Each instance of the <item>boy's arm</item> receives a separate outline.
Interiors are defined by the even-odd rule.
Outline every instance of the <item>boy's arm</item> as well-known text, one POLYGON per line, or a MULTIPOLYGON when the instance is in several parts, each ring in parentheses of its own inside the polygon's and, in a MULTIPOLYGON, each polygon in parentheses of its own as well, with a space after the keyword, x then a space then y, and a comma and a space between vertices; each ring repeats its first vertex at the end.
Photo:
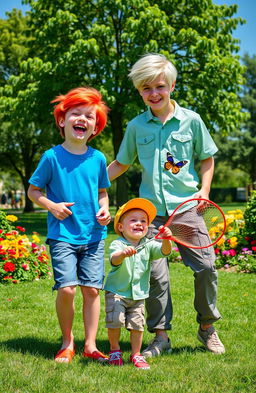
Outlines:
POLYGON ((28 191, 28 197, 36 204, 52 213, 57 219, 62 220, 63 220, 72 214, 71 210, 67 208, 74 205, 74 202, 64 202, 56 203, 48 199, 40 188, 30 184, 28 191))
POLYGON ((126 165, 122 164, 116 160, 114 160, 107 168, 110 181, 111 181, 115 179, 121 175, 128 170, 128 169, 130 165, 126 165))
POLYGON ((137 252, 134 247, 130 246, 126 246, 125 249, 118 251, 114 252, 111 257, 111 264, 115 266, 117 266, 121 264, 125 258, 133 255, 137 252))
POLYGON ((209 197, 210 189, 214 171, 214 158, 212 157, 207 158, 207 159, 200 161, 201 166, 200 170, 201 176, 201 181, 202 185, 200 190, 193 196, 196 198, 203 198, 208 199, 209 197))
POLYGON ((104 225, 106 225, 110 223, 111 217, 109 211, 109 200, 108 195, 106 189, 99 189, 98 194, 98 200, 100 208, 96 215, 97 220, 99 224, 104 225))
MULTIPOLYGON (((168 239, 163 239, 162 242, 162 246, 161 248, 162 254, 167 255, 168 255, 171 253, 172 249, 172 241, 168 239)), ((171 237, 172 235, 172 233, 169 227, 161 226, 160 225, 159 230, 163 235, 163 236, 167 237, 171 237)))

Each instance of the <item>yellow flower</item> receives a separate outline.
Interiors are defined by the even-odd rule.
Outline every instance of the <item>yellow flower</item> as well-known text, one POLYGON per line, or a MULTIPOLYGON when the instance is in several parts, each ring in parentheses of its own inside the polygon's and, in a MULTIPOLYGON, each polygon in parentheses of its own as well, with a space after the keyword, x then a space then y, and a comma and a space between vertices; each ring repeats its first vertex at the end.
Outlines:
POLYGON ((238 242, 238 241, 237 237, 234 236, 230 238, 230 243, 229 243, 231 248, 235 248, 237 246, 238 242))
POLYGON ((225 241, 224 237, 223 237, 217 242, 217 246, 221 247, 224 243, 225 241))
POLYGON ((8 221, 14 222, 18 220, 18 218, 16 216, 12 215, 7 215, 6 218, 8 221))
POLYGON ((40 238, 36 235, 32 235, 32 239, 34 243, 40 243, 40 238))

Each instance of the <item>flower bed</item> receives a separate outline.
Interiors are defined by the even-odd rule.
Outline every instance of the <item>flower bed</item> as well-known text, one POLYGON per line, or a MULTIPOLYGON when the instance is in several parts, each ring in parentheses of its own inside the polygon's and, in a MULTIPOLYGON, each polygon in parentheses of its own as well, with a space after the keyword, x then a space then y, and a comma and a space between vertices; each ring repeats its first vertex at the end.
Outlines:
POLYGON ((225 215, 227 224, 227 226, 225 234, 215 246, 216 262, 217 268, 221 268, 228 269, 235 266, 237 271, 250 272, 256 273, 256 237, 247 234, 245 230, 245 222, 243 213, 240 209, 230 211, 225 215))
MULTIPOLYGON (((227 225, 226 230, 224 235, 214 247, 216 258, 216 267, 219 269, 250 273, 256 273, 256 191, 254 191, 247 205, 244 214, 240 209, 228 211, 225 215, 227 225)), ((177 247, 173 247, 173 252, 170 258, 172 262, 181 262, 182 260, 177 247)), ((210 231, 210 235, 213 239, 217 237, 222 228, 218 228, 214 223, 210 231)))
POLYGON ((46 251, 46 247, 42 245, 38 234, 34 231, 31 242, 25 233, 25 228, 18 226, 16 227, 12 224, 17 221, 17 217, 13 215, 7 215, 2 211, 0 211, 0 284, 15 284, 20 282, 38 280, 43 278, 47 278, 51 276, 51 269, 49 263, 49 257, 46 251))

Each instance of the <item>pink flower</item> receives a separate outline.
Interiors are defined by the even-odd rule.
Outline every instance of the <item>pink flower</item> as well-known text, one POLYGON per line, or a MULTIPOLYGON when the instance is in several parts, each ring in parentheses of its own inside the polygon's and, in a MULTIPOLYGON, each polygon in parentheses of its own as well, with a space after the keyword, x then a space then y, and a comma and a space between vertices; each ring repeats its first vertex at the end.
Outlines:
POLYGON ((29 269, 29 268, 28 264, 22 264, 22 268, 26 271, 30 270, 29 269))
POLYGON ((229 252, 230 257, 231 256, 235 256, 236 255, 236 251, 234 249, 230 249, 229 252))

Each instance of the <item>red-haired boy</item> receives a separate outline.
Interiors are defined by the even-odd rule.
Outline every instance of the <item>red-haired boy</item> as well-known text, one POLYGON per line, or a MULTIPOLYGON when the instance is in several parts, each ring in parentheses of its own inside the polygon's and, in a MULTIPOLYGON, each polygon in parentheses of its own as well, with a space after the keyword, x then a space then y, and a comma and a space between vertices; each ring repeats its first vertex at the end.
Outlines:
POLYGON ((72 327, 74 315, 74 299, 77 285, 80 286, 83 298, 83 314, 85 334, 85 342, 83 356, 100 361, 104 361, 108 358, 96 348, 96 337, 99 319, 100 305, 99 289, 103 287, 104 267, 104 240, 106 236, 106 226, 110 221, 108 198, 106 188, 110 186, 106 168, 106 160, 103 154, 86 144, 103 130, 107 122, 108 108, 102 100, 102 96, 96 89, 79 87, 71 90, 67 94, 56 97, 52 102, 56 104, 54 110, 54 115, 56 123, 64 140, 63 144, 53 147, 45 152, 30 180, 28 195, 31 200, 48 211, 48 224, 47 243, 49 244, 55 281, 54 289, 58 291, 56 301, 56 310, 62 334, 62 345, 55 357, 56 362, 71 362, 75 352, 74 337, 72 331, 72 327), (46 196, 43 191, 45 188, 46 196))

